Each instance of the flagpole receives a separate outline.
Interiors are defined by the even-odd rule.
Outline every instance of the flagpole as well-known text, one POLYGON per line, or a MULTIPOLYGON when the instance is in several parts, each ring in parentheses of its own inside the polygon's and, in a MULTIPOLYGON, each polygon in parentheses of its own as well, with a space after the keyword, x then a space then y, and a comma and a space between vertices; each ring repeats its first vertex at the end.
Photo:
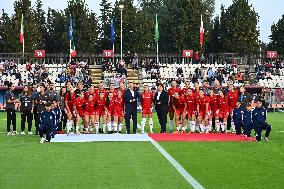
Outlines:
POLYGON ((23 37, 23 47, 22 48, 23 52, 23 56, 24 58, 25 46, 25 39, 23 37))
POLYGON ((159 53, 158 41, 157 42, 157 63, 159 66, 159 60, 158 51, 159 53))
POLYGON ((21 24, 21 32, 23 36, 23 42, 22 51, 23 55, 22 56, 24 57, 25 43, 24 36, 24 32, 23 19, 23 15, 22 13, 21 24))
POLYGON ((71 63, 72 54, 71 53, 71 47, 72 49, 71 44, 72 46, 71 42, 72 43, 70 39, 69 41, 70 46, 69 55, 69 63, 71 63))
POLYGON ((113 65, 115 63, 115 59, 114 48, 114 42, 113 44, 113 48, 112 46, 113 54, 113 65))

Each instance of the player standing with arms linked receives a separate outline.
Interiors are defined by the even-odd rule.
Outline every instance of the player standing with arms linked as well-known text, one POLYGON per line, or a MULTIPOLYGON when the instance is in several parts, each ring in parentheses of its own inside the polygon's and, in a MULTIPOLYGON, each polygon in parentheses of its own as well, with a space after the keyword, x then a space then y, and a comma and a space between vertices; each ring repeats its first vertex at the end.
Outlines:
POLYGON ((142 118, 141 125, 142 129, 141 131, 142 135, 144 133, 144 129, 146 124, 146 117, 148 116, 149 123, 150 129, 150 133, 153 133, 153 126, 152 111, 153 93, 149 90, 149 86, 146 84, 144 84, 144 91, 141 95, 142 113, 142 118))
POLYGON ((173 132, 173 121, 175 113, 175 111, 173 105, 174 93, 176 92, 180 92, 180 88, 177 87, 177 85, 176 81, 172 81, 172 86, 169 90, 168 88, 168 93, 170 98, 169 101, 170 99, 169 104, 169 110, 170 124, 169 122, 170 128, 170 132, 173 132))
MULTIPOLYGON (((233 117, 233 111, 236 107, 236 104, 238 100, 238 91, 236 90, 235 89, 233 85, 231 83, 229 86, 229 92, 227 94, 228 98, 229 110, 231 121, 231 128, 233 133, 237 132, 236 131, 234 122, 233 117)), ((226 127, 225 129, 227 129, 226 127)))

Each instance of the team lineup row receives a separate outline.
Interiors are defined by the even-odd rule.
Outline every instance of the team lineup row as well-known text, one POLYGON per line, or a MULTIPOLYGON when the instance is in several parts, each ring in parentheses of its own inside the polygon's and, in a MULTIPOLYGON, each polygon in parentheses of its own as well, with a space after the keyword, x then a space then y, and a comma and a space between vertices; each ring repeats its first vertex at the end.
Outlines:
MULTIPOLYGON (((199 85, 195 85, 194 89, 190 89, 190 84, 188 81, 183 89, 178 88, 174 80, 171 88, 166 92, 161 84, 156 93, 151 92, 148 86, 144 84, 144 91, 135 97, 134 92, 133 83, 129 83, 129 88, 131 100, 125 96, 125 90, 122 83, 117 90, 111 85, 109 90, 104 89, 102 82, 96 90, 92 85, 86 92, 83 87, 83 83, 79 83, 75 88, 69 81, 66 86, 61 88, 60 93, 55 92, 53 84, 37 86, 33 86, 33 90, 26 85, 18 101, 13 94, 13 86, 10 86, 8 91, 5 97, 7 106, 7 130, 10 135, 10 125, 13 124, 13 116, 9 116, 8 114, 12 115, 16 101, 20 103, 19 108, 21 112, 22 121, 21 122, 22 134, 24 134, 25 124, 27 120, 29 133, 31 133, 31 125, 33 114, 35 119, 36 135, 39 130, 39 126, 43 124, 42 114, 46 109, 46 103, 52 103, 51 110, 59 118, 54 121, 54 127, 56 128, 52 133, 63 133, 64 118, 67 117, 66 126, 66 132, 71 133, 73 126, 77 134, 81 133, 83 128, 85 133, 93 132, 98 133, 101 131, 105 134, 107 129, 109 133, 116 132, 121 132, 124 119, 127 115, 127 104, 134 104, 135 110, 137 115, 137 102, 141 102, 142 112, 141 130, 143 134, 146 123, 147 116, 149 121, 150 132, 153 132, 153 125, 152 112, 154 103, 161 126, 161 132, 166 132, 162 127, 163 123, 160 111, 169 113, 170 121, 170 131, 173 132, 173 123, 175 118, 177 132, 211 132, 214 125, 215 132, 225 132, 227 129, 227 118, 231 116, 231 131, 241 135, 241 128, 243 128, 243 133, 250 137, 250 131, 254 126, 244 127, 244 123, 247 116, 251 115, 250 119, 253 125, 253 118, 250 95, 246 93, 242 86, 239 91, 235 89, 233 85, 229 85, 227 89, 223 90, 205 89, 200 89, 199 85), (161 111, 159 98, 162 91, 167 93, 168 99, 165 107, 161 111), (100 117, 104 123, 100 127, 100 117), (248 115, 244 114, 248 111, 248 115), (79 127, 83 123, 84 126, 79 127), (189 122, 189 130, 187 127, 189 122)), ((263 107, 259 103, 254 111, 263 107)))

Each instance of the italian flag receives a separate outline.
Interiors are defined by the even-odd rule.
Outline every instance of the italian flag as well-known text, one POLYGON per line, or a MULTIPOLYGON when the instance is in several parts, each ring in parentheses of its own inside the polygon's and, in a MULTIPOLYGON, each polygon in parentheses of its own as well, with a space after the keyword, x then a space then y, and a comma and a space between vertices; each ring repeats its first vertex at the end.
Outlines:
POLYGON ((23 15, 22 13, 21 24, 20 37, 20 44, 23 44, 24 42, 24 30, 23 19, 23 15))

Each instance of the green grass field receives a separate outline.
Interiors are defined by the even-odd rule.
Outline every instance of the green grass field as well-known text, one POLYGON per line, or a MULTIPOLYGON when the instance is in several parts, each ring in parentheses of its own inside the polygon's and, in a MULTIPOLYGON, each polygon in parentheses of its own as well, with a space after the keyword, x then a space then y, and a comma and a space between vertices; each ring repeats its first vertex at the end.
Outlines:
MULTIPOLYGON (((151 188, 173 189, 192 188, 170 163, 160 154, 150 142, 111 142, 77 143, 53 143, 39 144, 39 136, 6 136, 6 114, 1 112, 0 117, 0 188, 6 189, 11 188, 116 188, 151 188)), ((273 188, 283 188, 284 184, 284 133, 278 132, 284 130, 284 113, 269 113, 269 121, 273 126, 269 142, 250 143, 244 142, 160 142, 159 144, 170 154, 205 188, 273 188)), ((20 129, 19 118, 17 128, 20 129)), ((156 116, 154 120, 158 126, 156 116)))

